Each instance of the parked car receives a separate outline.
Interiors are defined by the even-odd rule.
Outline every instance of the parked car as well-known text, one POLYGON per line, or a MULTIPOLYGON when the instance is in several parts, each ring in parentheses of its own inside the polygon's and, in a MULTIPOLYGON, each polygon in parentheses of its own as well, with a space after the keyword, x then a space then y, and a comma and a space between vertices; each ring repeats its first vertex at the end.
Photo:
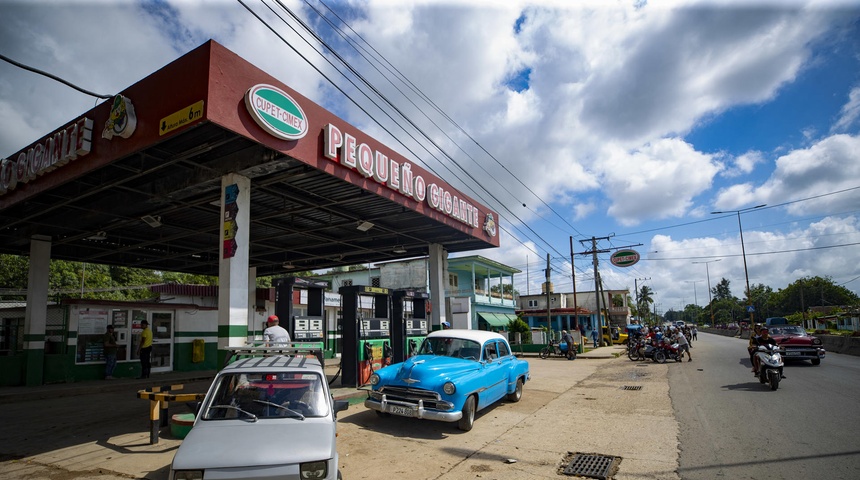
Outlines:
POLYGON ((628 334, 621 332, 619 327, 615 326, 603 326, 602 329, 604 343, 607 345, 620 344, 627 344, 628 338, 628 334))
POLYGON ((786 360, 810 360, 813 365, 819 365, 826 352, 820 339, 814 336, 809 335, 802 327, 795 325, 781 325, 768 327, 768 333, 780 345, 782 357, 786 360))
POLYGON ((287 479, 340 479, 336 446, 336 413, 348 408, 348 401, 334 401, 330 393, 323 368, 323 359, 321 350, 286 347, 263 347, 241 348, 231 348, 231 356, 245 356, 226 366, 217 374, 197 412, 194 424, 175 454, 169 473, 169 480, 282 478, 287 479))
POLYGON ((423 341, 417 354, 403 362, 378 369, 370 378, 372 389, 364 405, 382 415, 393 415, 448 422, 458 422, 459 430, 468 431, 472 429, 476 413, 504 398, 514 403, 521 399, 524 385, 530 378, 528 362, 514 356, 506 339, 502 335, 489 331, 452 329, 432 332, 423 341))

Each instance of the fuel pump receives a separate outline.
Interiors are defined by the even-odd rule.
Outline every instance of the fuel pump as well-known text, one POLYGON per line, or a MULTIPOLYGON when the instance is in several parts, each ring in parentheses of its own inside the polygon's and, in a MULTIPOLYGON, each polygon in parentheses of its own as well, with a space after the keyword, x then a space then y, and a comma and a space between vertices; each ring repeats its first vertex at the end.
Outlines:
POLYGON ((390 324, 389 313, 390 296, 387 288, 364 286, 344 286, 339 289, 342 303, 342 327, 343 343, 341 359, 342 385, 356 387, 366 384, 373 372, 391 362, 390 324), (371 311, 370 316, 362 314, 361 309, 371 311))
POLYGON ((275 288, 275 313, 281 320, 282 326, 288 331, 295 346, 305 348, 318 348, 326 351, 327 338, 325 324, 324 301, 324 293, 328 286, 327 282, 296 277, 286 277, 274 280, 275 288), (307 315, 303 316, 294 315, 293 293, 295 288, 307 290, 307 315))
POLYGON ((392 295, 391 338, 393 363, 398 363, 417 354, 418 349, 429 331, 429 324, 426 313, 426 307, 430 294, 413 290, 394 290, 392 295))

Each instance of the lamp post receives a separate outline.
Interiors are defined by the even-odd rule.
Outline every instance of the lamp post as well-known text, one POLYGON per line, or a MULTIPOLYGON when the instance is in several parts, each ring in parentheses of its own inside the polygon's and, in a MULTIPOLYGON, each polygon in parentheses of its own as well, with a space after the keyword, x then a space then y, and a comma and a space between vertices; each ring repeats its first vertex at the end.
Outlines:
POLYGON ((708 264, 716 262, 721 261, 721 259, 718 259, 705 262, 691 262, 694 264, 705 264, 706 266, 707 281, 708 285, 709 302, 710 310, 711 326, 714 326, 714 321, 713 306, 711 298, 711 287, 710 283, 709 274, 708 264))
MULTIPOLYGON (((742 252, 746 284, 746 293, 747 303, 751 304, 750 290, 749 281, 743 236, 740 213, 764 207, 767 204, 762 204, 756 206, 738 210, 716 211, 710 213, 715 214, 733 213, 737 214, 742 248, 742 252)), ((754 325, 754 311, 750 311, 750 324, 754 325)))

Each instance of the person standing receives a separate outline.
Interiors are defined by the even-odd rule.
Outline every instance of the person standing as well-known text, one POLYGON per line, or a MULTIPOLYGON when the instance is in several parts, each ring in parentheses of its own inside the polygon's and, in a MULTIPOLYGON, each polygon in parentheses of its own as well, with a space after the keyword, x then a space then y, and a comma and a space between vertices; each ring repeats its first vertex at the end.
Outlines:
POLYGON ((598 346, 598 337, 599 339, 598 331, 599 330, 596 329, 592 330, 591 335, 593 342, 593 348, 597 348, 598 346))
POLYGON ((694 324, 691 329, 692 340, 695 341, 697 340, 697 328, 694 324))
POLYGON ((117 352, 118 350, 117 337, 114 331, 114 326, 109 324, 106 328, 106 332, 103 339, 103 344, 105 360, 105 379, 110 380, 114 379, 113 374, 117 361, 117 352))
POLYGON ((289 334, 286 329, 285 329, 279 325, 279 317, 275 315, 268 316, 267 322, 268 326, 263 333, 263 337, 266 342, 266 346, 279 345, 290 343, 291 339, 289 334))
POLYGON ((574 341, 572 335, 566 330, 562 330, 562 341, 566 342, 567 348, 566 355, 568 359, 573 358, 574 352, 574 341))
POLYGON ((680 329, 676 331, 674 340, 677 342, 679 350, 679 355, 682 360, 685 351, 688 357, 688 362, 692 361, 690 350, 690 345, 686 337, 680 329))
POLYGON ((141 379, 150 377, 152 344, 153 338, 152 332, 149 328, 149 324, 147 320, 143 320, 141 323, 142 329, 140 342, 138 345, 137 354, 140 360, 141 368, 141 379))

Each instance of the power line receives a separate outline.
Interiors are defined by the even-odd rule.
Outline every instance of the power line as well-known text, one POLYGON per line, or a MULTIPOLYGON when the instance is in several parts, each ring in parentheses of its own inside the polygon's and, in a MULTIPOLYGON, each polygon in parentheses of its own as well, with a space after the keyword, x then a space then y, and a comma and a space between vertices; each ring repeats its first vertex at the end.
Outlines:
POLYGON ((98 98, 104 99, 108 99, 112 98, 112 95, 106 95, 94 93, 84 89, 62 78, 39 69, 34 68, 16 61, 4 55, 0 54, 0 59, 1 59, 13 65, 28 71, 39 74, 64 84, 84 94, 98 98))

